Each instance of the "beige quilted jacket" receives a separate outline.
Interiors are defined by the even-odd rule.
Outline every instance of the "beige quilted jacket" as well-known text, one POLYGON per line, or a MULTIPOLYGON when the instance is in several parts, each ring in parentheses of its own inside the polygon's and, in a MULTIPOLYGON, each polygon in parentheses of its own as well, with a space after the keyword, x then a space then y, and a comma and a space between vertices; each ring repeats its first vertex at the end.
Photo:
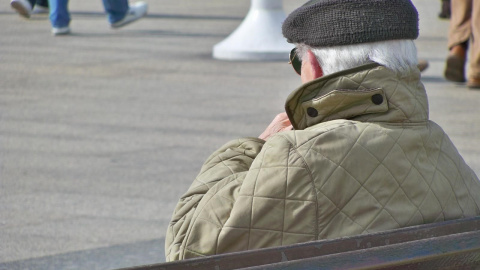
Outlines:
POLYGON ((428 120, 427 97, 418 72, 402 79, 386 68, 375 64, 371 64, 321 78, 304 85, 290 95, 287 101, 286 110, 296 130, 276 134, 266 142, 256 138, 245 138, 229 142, 209 157, 198 176, 177 205, 167 232, 166 255, 168 261, 222 253, 286 245, 295 243, 375 232, 420 224, 480 215, 480 183, 473 171, 467 166, 448 137, 439 126, 428 120))

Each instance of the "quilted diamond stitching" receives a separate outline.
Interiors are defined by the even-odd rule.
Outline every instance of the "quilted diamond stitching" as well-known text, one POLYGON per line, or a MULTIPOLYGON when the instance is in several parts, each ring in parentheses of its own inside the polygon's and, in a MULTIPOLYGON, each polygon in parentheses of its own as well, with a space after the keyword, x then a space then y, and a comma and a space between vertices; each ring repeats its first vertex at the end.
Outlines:
MULTIPOLYGON (((291 153, 292 147, 291 143, 289 142, 289 148, 288 154, 285 160, 285 167, 275 166, 267 166, 269 167, 264 166, 264 160, 262 156, 262 162, 256 170, 258 171, 255 180, 255 184, 254 193, 255 194, 251 195, 252 199, 252 209, 251 213, 252 216, 250 226, 248 247, 250 248, 250 241, 251 235, 250 230, 257 230, 260 228, 255 228, 252 223, 253 221, 253 215, 254 211, 253 210, 254 206, 255 198, 267 198, 272 200, 276 200, 279 198, 270 198, 265 196, 261 196, 257 195, 256 189, 258 181, 258 177, 260 170, 264 170, 267 169, 280 167, 281 168, 286 168, 286 172, 284 175, 285 179, 284 180, 284 198, 280 198, 283 202, 283 216, 282 221, 283 219, 282 229, 280 232, 282 233, 281 238, 281 244, 283 244, 284 235, 285 231, 285 218, 286 204, 287 200, 286 197, 288 177, 288 172, 289 168, 293 168, 298 166, 290 166, 288 165, 291 153)), ((309 200, 295 200, 298 201, 311 201, 309 200)), ((268 230, 276 231, 272 229, 268 230)), ((265 150, 264 156, 266 152, 265 150)), ((302 167, 297 167, 300 168, 302 167)))
MULTIPOLYGON (((281 198, 270 197, 268 196, 255 195, 252 197, 265 199, 280 200, 284 200, 296 202, 317 202, 313 200, 304 199, 304 200, 299 199, 295 199, 285 198, 287 199, 281 198)), ((241 196, 245 196, 243 197, 248 196, 250 197, 252 195, 243 195, 241 196)))
MULTIPOLYGON (((305 160, 303 156, 298 152, 298 146, 297 148, 293 148, 293 143, 289 142, 292 149, 302 160, 304 167, 307 171, 308 173, 311 186, 314 191, 315 199, 315 219, 312 224, 315 229, 314 228, 315 234, 315 240, 318 240, 318 226, 316 226, 316 222, 318 219, 318 191, 316 187, 314 182, 312 173, 310 169, 307 164, 308 164, 305 160)), ((296 134, 294 131, 294 134, 295 146, 297 141, 296 134)), ((289 140, 284 137, 284 138, 287 142, 289 140)))
MULTIPOLYGON (((328 157, 324 155, 320 152, 315 150, 316 149, 312 149, 313 146, 318 145, 317 141, 319 140, 321 135, 323 135, 323 133, 321 133, 314 137, 311 138, 316 140, 313 143, 312 141, 310 146, 306 152, 310 152, 311 151, 315 152, 320 155, 324 158, 335 164, 338 168, 348 154, 349 151, 354 147, 355 143, 355 142, 352 143, 350 147, 350 150, 345 152, 347 153, 342 157, 340 162, 338 163, 334 161, 328 157)), ((324 178, 329 179, 331 176, 335 171, 336 170, 332 170, 332 171, 329 175, 324 178)), ((304 146, 302 145, 298 147, 297 148, 304 146)), ((320 189, 324 186, 322 185, 323 186, 319 187, 320 189)))
MULTIPOLYGON (((302 235, 312 235, 308 233, 302 233, 290 232, 286 232, 282 230, 269 229, 259 228, 252 228, 248 231, 269 231, 283 233, 295 234, 302 235)), ((230 226, 227 228, 232 229, 247 230, 247 228, 241 227, 230 226)))
POLYGON ((284 193, 283 204, 284 202, 283 209, 283 216, 282 233, 280 241, 281 241, 281 245, 283 245, 284 234, 285 228, 286 207, 286 201, 288 185, 288 176, 289 168, 288 164, 290 159, 291 148, 291 144, 288 153, 288 155, 285 161, 286 171, 285 176, 284 193))
MULTIPOLYGON (((345 155, 344 155, 339 163, 337 163, 314 149, 312 149, 313 145, 316 145, 317 140, 321 139, 319 137, 323 134, 319 134, 316 136, 311 139, 315 138, 315 140, 310 146, 308 150, 309 151, 313 151, 323 156, 324 158, 337 165, 338 168, 342 168, 346 171, 340 164, 342 163, 350 151, 355 145, 357 141, 357 140, 350 146, 349 150, 345 152, 345 155)), ((363 226, 359 224, 340 208, 336 205, 332 199, 322 192, 325 198, 326 198, 336 206, 339 211, 339 213, 343 213, 346 217, 350 219, 351 222, 355 223, 361 227, 363 227, 363 226)), ((330 175, 325 178, 327 179, 324 184, 324 185, 329 181, 331 176, 335 170, 334 169, 330 175)), ((364 129, 359 135, 358 137, 360 137, 366 129, 364 129)), ((323 185, 318 190, 320 193, 323 186, 323 185)), ((358 180, 353 177, 351 178, 355 179, 358 183, 358 180)), ((359 181, 360 186, 362 187, 362 185, 359 181)), ((347 202, 345 205, 349 204, 347 202)), ((319 232, 320 234, 323 230, 319 232)), ((328 222, 327 225, 328 227, 328 222)))
MULTIPOLYGON (((371 221, 367 226, 361 226, 368 229, 368 225, 370 225, 381 212, 381 211, 385 209, 385 207, 388 203, 388 202, 384 205, 380 203, 376 197, 372 194, 371 194, 369 190, 364 187, 364 184, 369 180, 367 180, 362 183, 356 179, 355 179, 361 186, 361 188, 365 189, 371 196, 375 200, 379 203, 378 204, 382 205, 382 208, 378 210, 378 212, 371 221)), ((397 180, 387 166, 384 166, 383 164, 385 159, 387 158, 389 154, 388 154, 380 161, 379 159, 379 166, 382 165, 390 174, 397 182, 398 186, 393 193, 394 195, 397 191, 397 190, 401 188, 401 183, 398 182, 398 178, 397 180)), ((369 150, 362 146, 358 141, 370 124, 362 131, 362 132, 357 138, 355 144, 360 146, 364 148, 365 150, 369 151, 369 150)), ((391 148, 388 152, 390 153, 392 150, 397 145, 398 139, 402 136, 399 136, 392 144, 391 148)), ((398 223, 399 223, 396 219, 392 216, 393 219, 398 223)), ((394 198, 393 197, 392 195, 390 199, 394 198)), ((349 204, 347 203, 344 207, 349 204)), ((354 198, 353 196, 351 200, 354 198)), ((343 210, 342 208, 342 212, 344 212, 343 210)))
MULTIPOLYGON (((474 184, 473 183, 471 180, 469 184, 471 184, 467 187, 467 191, 471 197, 475 197, 471 194, 472 187, 470 186, 474 184)), ((480 205, 478 204, 474 201, 473 202, 473 203, 477 208, 478 211, 480 211, 480 205)))
MULTIPOLYGON (((426 152, 427 151, 425 148, 425 144, 429 142, 432 134, 430 133, 429 135, 421 145, 422 149, 419 149, 416 153, 416 155, 412 163, 408 158, 407 161, 411 164, 410 169, 410 171, 414 169, 418 171, 418 169, 415 164, 415 162, 418 158, 422 150, 426 152)), ((433 181, 433 175, 429 182, 427 179, 426 180, 422 174, 421 177, 426 184, 427 184, 429 189, 432 193, 437 199, 437 201, 442 208, 443 209, 441 202, 438 198, 438 196, 434 191, 431 186, 431 181, 433 181)), ((398 146, 405 154, 405 150, 402 147, 398 142, 398 140, 402 137, 403 133, 403 129, 401 134, 395 139, 394 145, 393 143, 391 149, 393 149, 393 147, 398 146)), ((309 151, 313 151, 323 156, 331 162, 332 162, 338 166, 340 166, 339 165, 330 159, 326 157, 314 149, 312 149, 312 146, 316 143, 312 143, 309 148, 309 151)), ((437 169, 437 172, 442 173, 441 171, 438 171, 438 156, 442 154, 444 154, 442 150, 442 153, 438 153, 437 158, 433 164, 436 169, 437 169)), ((398 182, 399 184, 398 188, 396 189, 400 189, 404 194, 406 194, 402 187, 402 185, 405 180, 405 178, 401 180, 403 181, 398 182)), ((349 151, 345 153, 349 153, 354 145, 359 145, 363 147, 362 145, 357 143, 361 135, 360 134, 354 144, 351 145, 349 151)), ((407 194, 405 197, 409 199, 411 204, 414 205, 417 209, 423 204, 417 205, 415 204, 407 194)), ((304 143, 311 143, 311 140, 318 140, 320 135, 316 136, 307 142, 304 143)), ((425 195, 424 200, 423 198, 422 203, 427 197, 427 195, 425 195)), ((455 179, 455 184, 458 180, 459 179, 455 179)), ((410 219, 415 215, 411 215, 413 216, 408 220, 412 220, 410 219)), ((365 128, 362 132, 362 134, 365 130, 365 128)), ((345 157, 345 155, 342 159, 342 161, 345 157)), ((328 178, 332 175, 330 175, 326 178, 328 178)), ((330 201, 331 201, 331 199, 327 197, 330 201)), ((421 211, 417 211, 420 213, 421 215, 421 211)), ((398 181, 399 179, 394 178, 398 181)), ((443 142, 443 137, 442 139, 442 144, 443 142)), ((342 210, 341 212, 345 214, 342 210)))
POLYGON ((364 81, 371 72, 373 70, 369 69, 371 70, 367 70, 367 72, 365 72, 363 77, 362 78, 360 82, 356 82, 356 81, 352 79, 354 78, 346 77, 342 77, 342 79, 348 80, 356 84, 357 84, 357 89, 361 86, 364 81))
MULTIPOLYGON (((416 206, 409 196, 407 196, 405 190, 403 190, 402 185, 404 183, 405 179, 404 178, 402 182, 397 182, 399 185, 395 191, 396 192, 400 189, 405 194, 407 199, 409 200, 411 204, 415 205, 418 209, 419 206, 416 206)), ((421 152, 422 151, 417 151, 417 153, 413 163, 406 159, 410 164, 410 170, 414 169, 418 171, 418 168, 416 168, 415 164, 421 152)), ((398 146, 405 154, 405 150, 398 143, 398 141, 401 137, 404 131, 403 129, 402 132, 398 138, 396 139, 394 144, 392 148, 391 148, 392 150, 395 145, 398 146)), ((429 187, 429 189, 433 191, 430 184, 429 186, 428 182, 427 184, 429 187)), ((422 144, 422 148, 426 151, 424 144, 422 144)), ((383 204, 383 210, 387 204, 388 206, 388 201, 384 206, 383 204)), ((441 204, 437 196, 437 201, 438 201, 441 206, 441 204)), ((426 179, 423 178, 423 175, 422 178, 426 183, 426 179)), ((426 194, 423 201, 427 198, 426 194)), ((398 181, 399 180, 394 177, 394 179, 398 181)), ((396 222, 400 225, 401 225, 398 221, 396 222)), ((393 195, 390 199, 390 201, 393 197, 393 195)), ((396 219, 392 215, 392 218, 396 219)), ((388 170, 389 170, 387 166, 386 168, 388 170)), ((391 172, 389 173, 393 176, 391 172)), ((408 176, 408 174, 405 175, 408 176)), ((408 219, 411 220, 411 219, 412 218, 408 219)), ((373 222, 374 218, 372 221, 373 222)))
POLYGON ((253 220, 253 216, 254 200, 255 195, 256 191, 257 184, 258 182, 258 178, 260 171, 263 166, 264 160, 265 155, 267 151, 263 151, 262 162, 259 167, 260 168, 256 169, 255 183, 254 185, 253 194, 250 195, 251 199, 251 208, 252 208, 250 212, 250 224, 248 230, 249 230, 248 234, 249 236, 248 237, 247 248, 250 249, 251 229, 252 231, 253 223, 252 225, 253 220))
POLYGON ((195 250, 190 249, 187 247, 185 247, 184 250, 195 254, 200 257, 208 256, 205 254, 200 253, 197 251, 193 251, 195 250))
MULTIPOLYGON (((339 213, 337 213, 337 215, 333 216, 331 220, 333 220, 338 214, 343 214, 353 223, 357 224, 358 226, 363 227, 361 224, 359 224, 353 219, 345 213, 343 213, 342 209, 338 208, 338 205, 337 208, 339 211, 339 213)), ((331 222, 328 222, 324 227, 323 229, 318 232, 318 234, 321 234, 325 229, 331 222)), ((334 205, 336 206, 336 204, 327 196, 323 196, 326 198, 334 205)))
MULTIPOLYGON (((200 186, 204 186, 208 189, 209 189, 213 186, 219 181, 221 180, 221 179, 210 181, 207 183, 200 180, 201 175, 198 176, 198 177, 194 179, 194 182, 200 183, 199 184, 195 189, 202 187, 200 186)), ((230 166, 226 164, 224 159, 219 155, 216 157, 220 160, 219 163, 214 163, 213 166, 212 166, 206 170, 205 171, 204 173, 208 171, 210 169, 220 164, 222 164, 222 165, 230 170, 231 174, 235 174, 235 173, 231 168, 230 166)), ((229 159, 231 159, 240 156, 244 156, 240 153, 237 154, 237 155, 229 157, 229 159)))
MULTIPOLYGON (((402 112, 402 113, 406 119, 407 118, 409 114, 399 105, 395 103, 395 98, 390 98, 388 101, 389 105, 394 105, 394 108, 398 109, 398 111, 402 112)), ((398 80, 393 88, 391 95, 393 97, 396 93, 398 90, 399 83, 398 80)), ((416 98, 415 100, 414 104, 418 103, 416 98)), ((412 110, 413 113, 416 110, 412 110)))
MULTIPOLYGON (((286 208, 286 202, 291 201, 316 202, 316 200, 311 200, 305 199, 301 200, 291 199, 286 199, 287 184, 288 178, 288 170, 285 175, 284 198, 273 198, 266 196, 259 196, 256 191, 257 189, 258 178, 261 170, 269 169, 274 168, 289 168, 298 168, 305 169, 304 167, 288 166, 288 160, 293 150, 288 152, 288 156, 286 159, 286 167, 276 166, 265 166, 264 162, 264 158, 262 157, 262 164, 257 164, 258 168, 252 169, 250 171, 256 170, 257 172, 254 179, 255 185, 253 194, 245 194, 240 196, 248 196, 252 200, 251 209, 255 208, 254 203, 255 205, 255 198, 263 198, 279 200, 279 199, 284 201, 284 205, 283 210, 285 216, 286 208)), ((248 247, 251 248, 251 230, 255 230, 260 228, 255 228, 252 223, 254 219, 253 216, 254 211, 251 211, 251 216, 249 228, 248 227, 249 232, 248 247)), ((288 232, 287 230, 283 229, 282 233, 299 234, 298 232, 288 232)), ((291 149, 292 145, 288 140, 290 149, 291 149)), ((281 227, 285 228, 285 222, 281 227)), ((312 174, 309 171, 310 179, 312 174)), ((302 157, 303 164, 305 164, 305 162, 302 157)), ((315 203, 315 209, 317 206, 315 203)), ((307 235, 312 235, 310 234, 304 234, 307 235)), ((230 228, 234 227, 228 226, 230 228)), ((265 150, 264 156, 266 152, 265 150)), ((283 242, 283 236, 282 239, 283 242)))
MULTIPOLYGON (((236 175, 235 178, 229 179, 231 178, 223 178, 230 180, 225 185, 218 190, 216 194, 212 194, 205 203, 206 204, 211 200, 215 198, 217 196, 214 196, 223 190, 223 189, 228 188, 231 183, 234 182, 238 182, 236 175)), ((204 211, 204 209, 200 209, 200 211, 197 215, 196 213, 198 209, 195 206, 194 214, 190 223, 193 224, 195 223, 197 219, 205 220, 214 225, 217 226, 216 224, 208 220, 201 218, 200 215, 201 211, 204 211)), ((189 229, 188 228, 185 238, 184 243, 188 243, 188 241, 190 234, 191 230, 189 229)), ((200 253, 189 250, 187 245, 185 245, 183 249, 188 250, 192 252, 200 254, 200 253)), ((217 245, 214 249, 218 249, 218 235, 217 238, 217 245)), ((202 199, 205 198, 204 196, 202 199)))
MULTIPOLYGON (((443 213, 443 207, 441 203, 441 200, 439 199, 437 193, 436 195, 433 189, 432 191, 432 184, 434 180, 435 176, 435 174, 434 174, 429 182, 425 180, 422 174, 422 179, 424 179, 432 192, 435 196, 437 200, 437 201, 441 207, 443 213)), ((447 177, 443 174, 438 166, 439 159, 441 155, 441 154, 445 154, 442 156, 448 156, 446 153, 441 150, 440 152, 439 150, 439 154, 435 164, 435 173, 439 173, 443 175, 442 176, 446 178, 447 177)), ((443 134, 443 135, 440 141, 441 141, 441 144, 439 148, 442 149, 443 147, 445 136, 445 134, 443 134)), ((425 151, 426 151, 425 146, 425 144, 422 145, 422 146, 425 151)))

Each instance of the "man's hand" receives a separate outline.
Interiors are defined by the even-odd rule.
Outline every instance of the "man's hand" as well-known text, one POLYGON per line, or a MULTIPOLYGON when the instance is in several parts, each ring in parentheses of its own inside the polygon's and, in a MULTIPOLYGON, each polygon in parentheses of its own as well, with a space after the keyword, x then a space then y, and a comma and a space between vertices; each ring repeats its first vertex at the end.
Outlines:
POLYGON ((274 119, 266 129, 259 137, 261 139, 266 140, 271 136, 279 132, 293 129, 292 125, 286 113, 285 112, 277 115, 274 119))

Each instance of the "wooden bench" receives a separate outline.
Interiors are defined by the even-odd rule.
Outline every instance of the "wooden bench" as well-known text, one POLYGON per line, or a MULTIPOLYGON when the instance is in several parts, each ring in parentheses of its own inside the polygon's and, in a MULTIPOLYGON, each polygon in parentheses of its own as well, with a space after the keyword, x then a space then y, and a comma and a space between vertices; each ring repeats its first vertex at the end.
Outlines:
POLYGON ((193 269, 197 270, 256 269, 280 269, 285 270, 296 269, 427 269, 480 269, 480 217, 476 217, 416 226, 389 231, 330 240, 323 240, 273 248, 245 251, 173 262, 127 268, 123 270, 184 270, 193 269))

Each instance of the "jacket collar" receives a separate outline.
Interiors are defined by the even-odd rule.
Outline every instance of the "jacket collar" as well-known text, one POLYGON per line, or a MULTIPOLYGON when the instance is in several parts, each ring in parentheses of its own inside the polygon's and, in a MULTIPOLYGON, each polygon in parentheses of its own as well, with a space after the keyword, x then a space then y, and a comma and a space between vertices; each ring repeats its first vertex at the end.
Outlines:
POLYGON ((306 83, 289 95, 285 107, 294 129, 301 130, 319 123, 337 119, 345 119, 368 122, 392 122, 396 123, 419 122, 428 120, 428 106, 427 97, 423 85, 420 81, 420 72, 416 69, 406 76, 400 77, 393 71, 376 63, 366 65, 328 75, 306 83))

